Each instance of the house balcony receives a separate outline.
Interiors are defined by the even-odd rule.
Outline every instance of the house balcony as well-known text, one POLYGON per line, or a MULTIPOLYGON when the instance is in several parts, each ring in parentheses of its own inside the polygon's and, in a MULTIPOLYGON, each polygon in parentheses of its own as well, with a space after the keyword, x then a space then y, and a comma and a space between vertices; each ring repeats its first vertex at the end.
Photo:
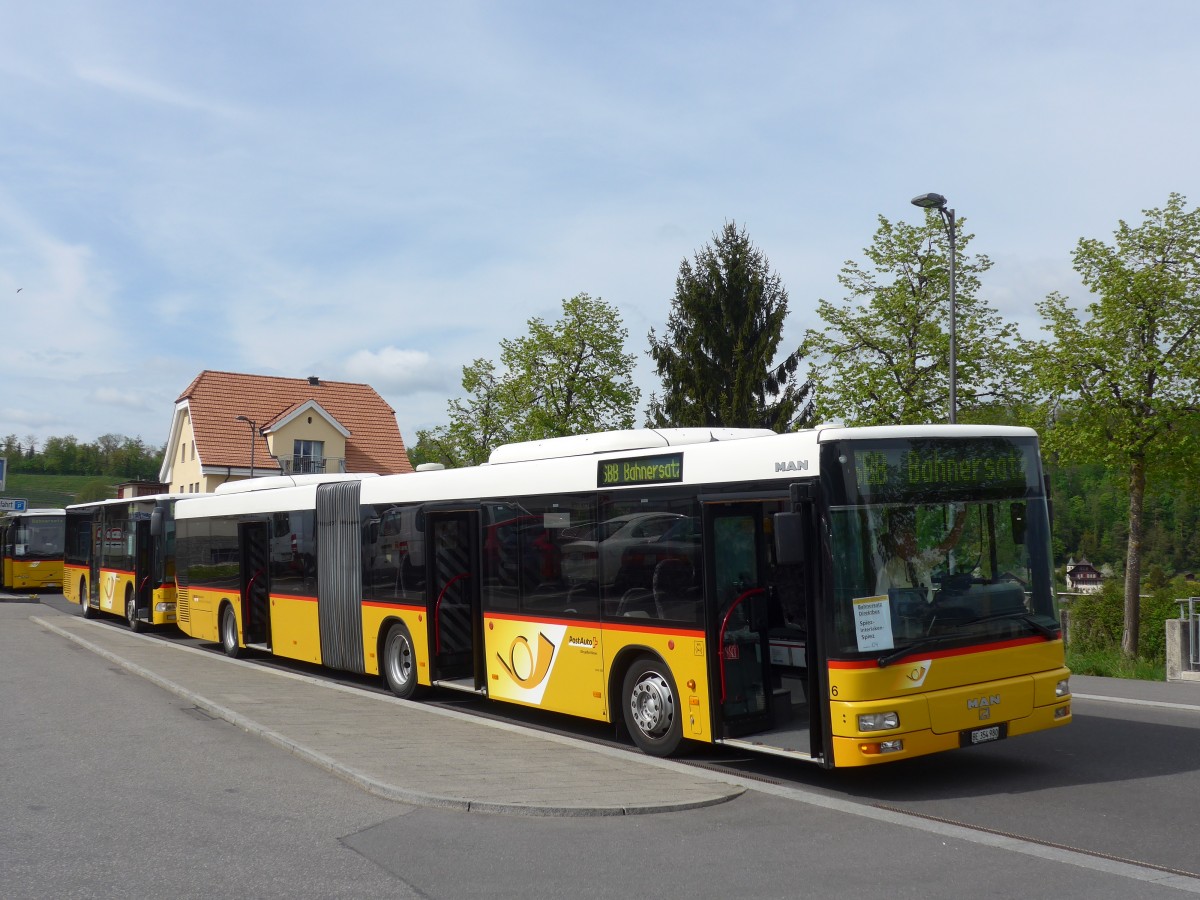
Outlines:
POLYGON ((283 475, 342 473, 347 472, 344 458, 337 458, 323 457, 319 458, 294 456, 279 458, 283 475))

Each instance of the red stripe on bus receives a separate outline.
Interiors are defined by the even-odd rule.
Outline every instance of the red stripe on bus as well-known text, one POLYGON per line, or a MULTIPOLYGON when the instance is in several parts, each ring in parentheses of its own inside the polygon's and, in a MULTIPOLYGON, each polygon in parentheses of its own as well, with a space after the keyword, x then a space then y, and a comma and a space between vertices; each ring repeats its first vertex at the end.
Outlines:
POLYGON ((376 607, 393 610, 404 610, 414 612, 424 612, 426 608, 424 604, 418 604, 373 600, 368 600, 364 599, 361 605, 369 607, 376 607))
MULTIPOLYGON (((898 659, 892 665, 899 664, 909 659, 937 659, 976 654, 1046 642, 1047 639, 1037 636, 1028 637, 987 644, 928 652, 917 650, 898 659)), ((838 669, 849 670, 878 668, 878 663, 873 659, 865 660, 828 660, 829 669, 838 669)))
POLYGON ((656 633, 671 634, 687 637, 698 638, 705 636, 703 631, 662 625, 647 624, 647 620, 638 620, 639 624, 616 623, 607 621, 603 622, 594 619, 584 620, 573 618, 543 617, 534 617, 498 612, 490 612, 485 615, 485 620, 495 620, 534 624, 544 623, 579 628, 596 628, 606 631, 639 632, 652 631, 656 633))

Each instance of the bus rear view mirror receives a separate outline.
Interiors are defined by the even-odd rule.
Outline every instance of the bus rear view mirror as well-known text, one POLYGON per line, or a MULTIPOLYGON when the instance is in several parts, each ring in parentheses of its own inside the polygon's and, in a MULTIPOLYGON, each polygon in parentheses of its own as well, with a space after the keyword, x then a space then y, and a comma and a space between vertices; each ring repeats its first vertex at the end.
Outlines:
POLYGON ((163 511, 162 507, 157 506, 151 511, 150 526, 150 534, 155 537, 161 537, 163 530, 163 511))
POLYGON ((803 517, 800 513, 788 512, 780 512, 773 515, 774 525, 775 556, 777 565, 799 565, 804 562, 803 517))
POLYGON ((1010 511, 1012 536, 1014 544, 1021 545, 1025 544, 1026 504, 1022 503, 1013 503, 1010 511))

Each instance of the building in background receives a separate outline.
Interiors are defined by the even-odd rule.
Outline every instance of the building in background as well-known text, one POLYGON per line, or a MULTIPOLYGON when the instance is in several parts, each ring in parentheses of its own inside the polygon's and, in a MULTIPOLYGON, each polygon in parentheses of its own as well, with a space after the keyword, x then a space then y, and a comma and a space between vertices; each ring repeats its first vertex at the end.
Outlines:
POLYGON ((209 371, 202 371, 177 399, 159 479, 168 489, 179 493, 210 492, 221 483, 253 477, 348 472, 394 474, 413 471, 392 409, 370 385, 324 381, 317 377, 290 378, 209 371))
POLYGON ((1081 558, 1077 563, 1073 558, 1068 560, 1066 568, 1066 582, 1069 591, 1079 593, 1098 593, 1101 589, 1103 578, 1102 573, 1085 558, 1081 558))

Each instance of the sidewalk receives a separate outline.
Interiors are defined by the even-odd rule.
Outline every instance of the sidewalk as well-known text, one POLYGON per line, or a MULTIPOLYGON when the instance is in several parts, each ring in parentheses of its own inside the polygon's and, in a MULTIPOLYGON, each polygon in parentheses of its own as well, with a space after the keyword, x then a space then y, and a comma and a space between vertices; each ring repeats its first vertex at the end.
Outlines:
POLYGON ((520 727, 311 679, 140 635, 109 624, 51 613, 31 616, 32 622, 84 647, 178 695, 204 711, 270 741, 374 793, 403 803, 494 813, 547 816, 625 815, 683 810, 722 803, 745 792, 743 787, 721 781, 719 774, 687 770, 674 763, 564 737, 536 733, 520 727))
MULTIPOLYGON (((571 738, 530 731, 522 727, 334 684, 139 635, 112 624, 30 609, 31 621, 159 685, 213 716, 231 722, 379 795, 409 804, 518 815, 557 816, 627 815, 691 809, 720 803, 741 795, 746 788, 722 780, 719 774, 571 738)), ((1200 712, 1200 683, 1151 682, 1072 675, 1071 686, 1075 701, 1157 706, 1200 712)))

